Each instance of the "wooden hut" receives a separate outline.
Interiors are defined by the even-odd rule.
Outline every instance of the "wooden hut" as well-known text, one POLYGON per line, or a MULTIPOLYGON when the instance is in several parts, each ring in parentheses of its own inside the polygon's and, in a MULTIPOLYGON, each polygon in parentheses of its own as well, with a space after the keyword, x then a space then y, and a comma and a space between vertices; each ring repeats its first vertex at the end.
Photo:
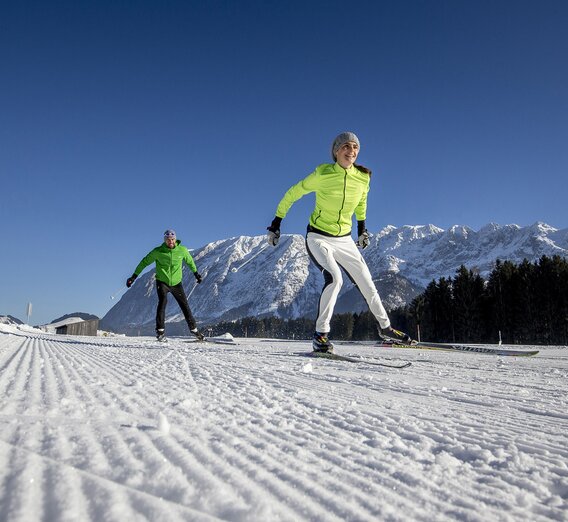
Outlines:
POLYGON ((83 320, 74 322, 70 322, 66 324, 62 324, 56 327, 56 334, 75 335, 96 336, 99 324, 99 319, 94 319, 90 320, 83 320))

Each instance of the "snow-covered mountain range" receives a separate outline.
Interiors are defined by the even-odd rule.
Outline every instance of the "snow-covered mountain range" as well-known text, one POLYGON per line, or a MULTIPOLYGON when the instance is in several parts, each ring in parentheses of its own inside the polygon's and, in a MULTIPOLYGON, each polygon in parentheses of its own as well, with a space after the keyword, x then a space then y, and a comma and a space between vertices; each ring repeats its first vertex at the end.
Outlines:
MULTIPOLYGON (((242 317, 275 315, 286 318, 314 317, 323 282, 323 278, 306 253, 303 235, 283 235, 277 248, 268 247, 263 236, 242 236, 213 242, 191 253, 204 280, 199 286, 186 268, 183 283, 193 312, 200 324, 211 324, 224 320, 234 320, 242 317)), ((443 276, 453 276, 460 265, 477 270, 483 276, 491 272, 496 259, 520 262, 525 258, 532 262, 544 255, 568 257, 568 229, 559 230, 540 222, 530 226, 488 224, 478 231, 456 225, 447 230, 431 225, 387 227, 372 236, 370 245, 363 253, 386 307, 392 308, 408 302, 425 288, 428 283, 443 276)), ((157 301, 153 269, 139 277, 135 284, 105 316, 100 324, 103 329, 128 333, 148 333, 153 331, 157 301)), ((336 308, 337 312, 366 310, 366 306, 356 289, 346 277, 336 308)), ((176 303, 171 297, 167 310, 167 321, 171 323, 184 320, 176 303)))

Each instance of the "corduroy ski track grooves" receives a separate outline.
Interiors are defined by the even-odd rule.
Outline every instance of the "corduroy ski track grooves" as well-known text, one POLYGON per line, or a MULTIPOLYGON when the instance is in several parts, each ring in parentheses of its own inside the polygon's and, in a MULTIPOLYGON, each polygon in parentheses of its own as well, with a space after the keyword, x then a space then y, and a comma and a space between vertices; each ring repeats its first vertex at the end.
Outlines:
MULTIPOLYGON (((263 512, 253 512, 259 488, 278 505, 280 520, 373 520, 385 515, 380 504, 386 500, 391 508, 406 506, 408 497, 421 497, 421 503, 450 517, 462 485, 458 479, 451 494, 435 484, 422 484, 400 471, 401 460, 416 461, 423 446, 460 457, 463 447, 471 447, 470 460, 475 458, 481 423, 459 421, 464 404, 475 404, 481 416, 500 425, 499 436, 485 442, 497 455, 509 438, 522 437, 520 445, 542 452, 544 462, 554 467, 553 455, 561 454, 568 461, 568 449, 526 434, 526 424, 540 425, 568 417, 539 410, 539 398, 526 394, 526 403, 519 403, 517 395, 494 394, 484 383, 499 376, 494 367, 475 372, 478 383, 473 394, 470 383, 452 395, 446 395, 442 385, 417 387, 403 395, 390 373, 362 371, 353 378, 354 365, 330 368, 321 363, 311 377, 318 390, 309 401, 296 391, 306 379, 302 372, 280 374, 293 363, 299 368, 308 361, 291 361, 286 355, 272 357, 270 365, 248 367, 238 348, 175 343, 162 347, 149 343, 146 349, 117 342, 72 343, 47 336, 23 336, 17 350, 3 350, 0 343, 0 384, 11 394, 28 396, 28 411, 3 411, 0 421, 9 422, 8 417, 38 420, 24 431, 17 421, 5 432, 0 444, 9 448, 0 467, 16 471, 3 478, 3 488, 18 488, 21 481, 34 477, 38 486, 24 488, 35 500, 17 497, 5 505, 0 515, 20 513, 35 501, 39 517, 55 520, 60 515, 56 498, 67 497, 75 513, 86 519, 101 520, 109 515, 109 505, 128 505, 132 516, 160 515, 161 502, 171 503, 179 520, 204 520, 262 518, 263 512), (398 398, 389 411, 379 407, 380 394, 362 408, 353 408, 361 400, 353 380, 363 389, 388 390, 398 398), (428 415, 427 402, 433 395, 447 403, 446 413, 454 420, 441 431, 438 417, 428 415), (201 490, 221 489, 226 497, 216 508, 216 516, 206 514, 207 506, 200 504, 201 490), (327 476, 336 486, 333 492, 319 486, 320 477, 305 464, 328 462, 327 476), (416 444, 400 445, 395 461, 390 453, 384 458, 369 458, 369 449, 390 446, 398 441, 412 441, 416 444), (172 429, 166 437, 155 426, 158 411, 166 413, 172 429), (335 442, 344 430, 353 432, 356 425, 357 437, 348 449, 335 442), (414 403, 423 405, 416 417, 419 428, 407 426, 404 413, 412 410, 414 403), (493 406, 498 402, 510 403, 511 416, 501 419, 493 406), (159 471, 164 460, 175 463, 175 468, 163 477, 159 471), (94 425, 97 437, 77 428, 86 422, 94 425), (165 389, 168 400, 147 391, 154 388, 165 389), (331 395, 335 400, 334 410, 323 403, 331 395), (62 465, 75 471, 72 475, 60 474, 62 465), (125 388, 141 389, 141 394, 123 393, 125 388), (53 484, 53 489, 39 487, 44 481, 53 484), (229 407, 222 400, 228 397, 234 399, 229 407), (312 415, 319 407, 326 415, 312 415), (278 416, 285 410, 284 422, 278 416)), ((510 484, 511 476, 488 469, 486 487, 480 486, 479 496, 491 506, 485 515, 500 518, 500 503, 491 499, 492 489, 510 484)), ((406 509, 406 515, 421 520, 421 512, 406 509)), ((525 385, 518 391, 531 390, 529 367, 525 385)), ((462 508, 475 513, 475 505, 465 502, 462 508)), ((416 364, 406 371, 421 372, 416 364)), ((540 393, 557 393, 551 388, 540 393)))

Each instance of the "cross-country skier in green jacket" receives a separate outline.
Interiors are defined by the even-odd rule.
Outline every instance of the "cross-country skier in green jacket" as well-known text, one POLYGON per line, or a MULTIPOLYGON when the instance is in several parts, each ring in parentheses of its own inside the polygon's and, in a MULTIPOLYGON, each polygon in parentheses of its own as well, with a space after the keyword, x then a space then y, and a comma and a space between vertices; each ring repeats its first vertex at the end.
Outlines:
POLYGON ((145 268, 152 263, 156 263, 156 287, 158 295, 158 303, 156 315, 156 336, 159 341, 165 341, 165 311, 167 303, 167 294, 171 292, 178 303, 183 313, 190 330, 200 341, 205 337, 198 331, 196 323, 189 306, 185 292, 182 285, 182 268, 184 261, 193 273, 198 284, 203 280, 198 272, 194 260, 186 247, 181 245, 181 241, 177 240, 175 231, 168 229, 164 234, 164 243, 150 251, 139 263, 131 277, 127 279, 126 285, 130 288, 136 279, 145 268))
POLYGON ((365 167, 355 164, 360 146, 358 137, 353 132, 344 132, 337 136, 332 145, 332 157, 335 163, 319 165, 311 174, 288 190, 278 205, 275 217, 268 229, 267 240, 270 245, 277 246, 280 234, 280 225, 293 203, 308 193, 315 192, 315 208, 310 217, 306 238, 306 245, 309 256, 323 273, 325 282, 320 299, 313 342, 314 351, 333 352, 333 345, 329 342, 330 323, 336 301, 343 282, 341 268, 345 271, 361 292, 378 323, 380 334, 410 342, 408 335, 393 329, 364 259, 357 247, 364 249, 369 245, 369 236, 365 226, 367 203, 371 171, 365 167), (355 243, 351 238, 352 220, 354 213, 358 224, 358 238, 355 243))

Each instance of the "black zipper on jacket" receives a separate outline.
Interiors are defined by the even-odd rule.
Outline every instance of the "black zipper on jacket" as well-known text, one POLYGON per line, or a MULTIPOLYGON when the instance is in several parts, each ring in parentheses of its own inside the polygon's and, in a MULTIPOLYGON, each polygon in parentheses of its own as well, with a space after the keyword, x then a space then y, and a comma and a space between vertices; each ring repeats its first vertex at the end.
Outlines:
POLYGON ((342 205, 339 211, 338 216, 338 222, 337 222, 339 229, 338 235, 342 234, 341 233, 341 226, 340 222, 341 218, 341 213, 344 207, 345 200, 346 196, 346 192, 347 174, 347 169, 343 169, 345 170, 344 183, 343 198, 342 205))

